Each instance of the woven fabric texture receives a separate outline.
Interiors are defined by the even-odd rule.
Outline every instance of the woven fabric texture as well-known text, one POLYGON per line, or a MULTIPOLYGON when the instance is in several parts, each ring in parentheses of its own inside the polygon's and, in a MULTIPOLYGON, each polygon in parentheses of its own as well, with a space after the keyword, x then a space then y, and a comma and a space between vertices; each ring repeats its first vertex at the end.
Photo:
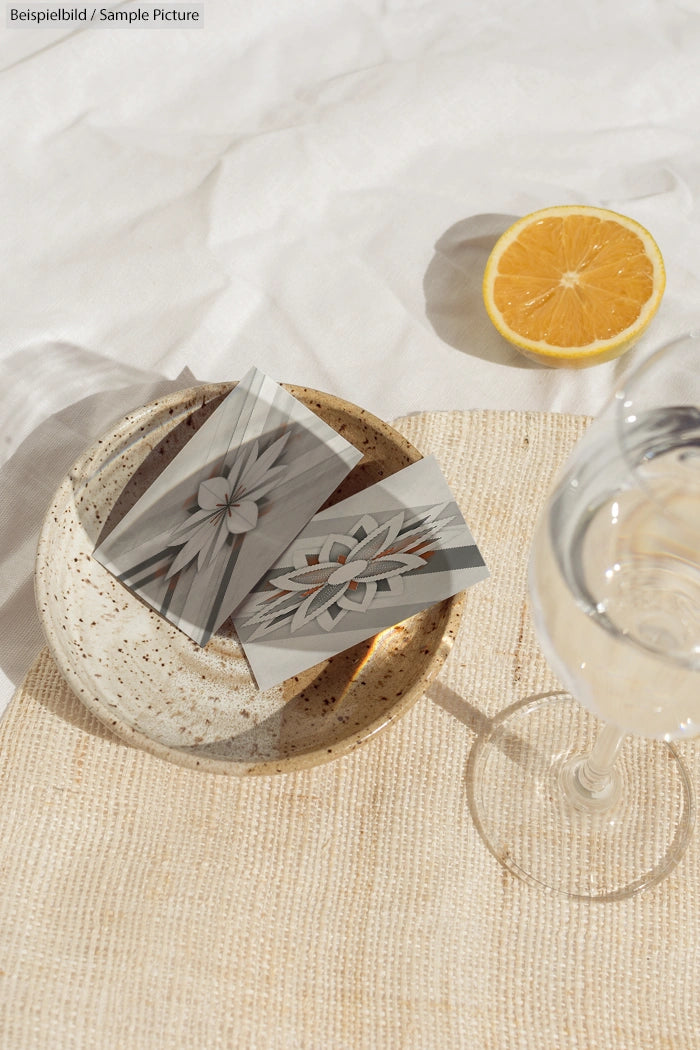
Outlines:
MULTIPOLYGON (((284 776, 241 779, 198 773, 169 764, 120 742, 88 714, 65 685, 46 650, 42 652, 0 725, 0 1046, 20 1050, 127 1050, 249 1048, 265 1050, 452 1050, 691 1050, 700 1046, 700 839, 696 835, 681 866, 656 889, 615 904, 586 904, 549 896, 516 880, 500 867, 476 833, 466 801, 465 774, 470 748, 496 711, 525 696, 558 687, 537 646, 526 608, 525 570, 532 525, 554 473, 586 426, 584 418, 532 412, 429 413, 400 420, 399 429, 423 451, 436 453, 493 574, 470 590, 458 641, 440 677, 402 720, 351 755, 316 769, 284 776)), ((698 783, 698 749, 686 744, 682 751, 698 783)))

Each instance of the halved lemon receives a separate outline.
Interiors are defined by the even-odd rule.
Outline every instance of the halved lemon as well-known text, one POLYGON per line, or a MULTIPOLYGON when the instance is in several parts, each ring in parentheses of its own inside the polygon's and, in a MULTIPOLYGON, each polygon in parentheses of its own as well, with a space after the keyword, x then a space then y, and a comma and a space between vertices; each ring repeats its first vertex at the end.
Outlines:
POLYGON ((649 232, 636 221, 606 209, 588 206, 569 205, 541 209, 515 222, 497 241, 486 264, 482 296, 490 319, 501 334, 526 355, 549 365, 580 367, 618 357, 638 339, 658 309, 665 287, 665 273, 661 252, 649 232))

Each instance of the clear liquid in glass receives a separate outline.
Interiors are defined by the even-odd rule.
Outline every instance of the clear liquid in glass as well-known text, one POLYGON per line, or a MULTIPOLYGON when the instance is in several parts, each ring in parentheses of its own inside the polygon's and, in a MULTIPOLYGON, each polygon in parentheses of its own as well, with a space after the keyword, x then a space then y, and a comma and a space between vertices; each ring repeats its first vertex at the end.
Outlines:
POLYGON ((666 740, 700 733, 700 417, 697 409, 681 408, 652 412, 624 425, 624 456, 612 433, 602 428, 594 445, 588 444, 585 459, 576 459, 558 486, 549 513, 536 532, 531 563, 531 590, 533 613, 545 655, 568 690, 597 716, 627 732, 666 740))

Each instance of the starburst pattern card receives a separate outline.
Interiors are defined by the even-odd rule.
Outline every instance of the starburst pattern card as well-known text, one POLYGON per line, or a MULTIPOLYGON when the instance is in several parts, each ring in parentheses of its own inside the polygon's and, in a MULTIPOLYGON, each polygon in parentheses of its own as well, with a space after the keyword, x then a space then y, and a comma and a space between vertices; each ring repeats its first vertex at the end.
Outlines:
POLYGON ((425 608, 451 596, 488 576, 488 570, 435 458, 430 456, 314 516, 234 615, 234 624, 259 688, 266 689, 406 619, 425 608))
POLYGON ((363 455, 272 379, 254 367, 230 393, 101 544, 95 548, 94 557, 135 593, 199 644, 205 645, 363 455))

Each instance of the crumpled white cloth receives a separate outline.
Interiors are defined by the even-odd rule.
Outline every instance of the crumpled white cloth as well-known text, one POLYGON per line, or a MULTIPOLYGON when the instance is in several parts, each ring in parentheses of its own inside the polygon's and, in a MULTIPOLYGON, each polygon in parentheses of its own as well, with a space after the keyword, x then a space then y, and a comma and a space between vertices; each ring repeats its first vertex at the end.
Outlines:
POLYGON ((6 26, 0 39, 2 154, 0 159, 2 324, 0 328, 0 633, 0 709, 41 643, 31 592, 32 544, 51 492, 75 455, 115 417, 188 376, 203 380, 236 379, 254 363, 277 379, 329 390, 389 419, 419 410, 505 408, 597 413, 622 370, 656 345, 696 326, 700 317, 700 138, 700 1, 589 0, 475 3, 468 0, 278 0, 273 4, 205 0, 201 28, 6 26), (505 344, 490 325, 481 301, 481 274, 494 238, 512 218, 551 203, 595 203, 627 213, 649 227, 664 253, 669 283, 660 312, 644 339, 625 359, 582 371, 549 370, 528 362, 505 344))

